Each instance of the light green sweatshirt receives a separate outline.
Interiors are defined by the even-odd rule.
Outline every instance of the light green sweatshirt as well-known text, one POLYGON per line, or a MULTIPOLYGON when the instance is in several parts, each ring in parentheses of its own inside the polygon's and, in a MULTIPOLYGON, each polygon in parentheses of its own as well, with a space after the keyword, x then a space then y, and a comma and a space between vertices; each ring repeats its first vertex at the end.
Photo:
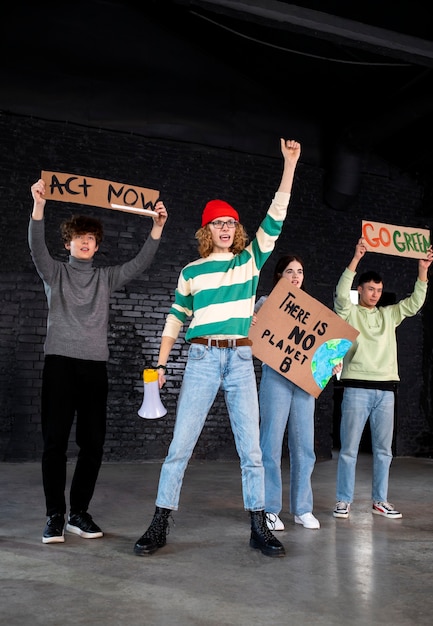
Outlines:
POLYGON ((352 303, 350 299, 350 292, 356 273, 346 268, 341 276, 336 288, 334 300, 334 311, 349 324, 360 332, 354 343, 345 356, 341 378, 343 385, 345 379, 360 381, 399 381, 397 353, 396 329, 406 317, 414 316, 424 304, 428 283, 417 279, 411 295, 395 304, 371 309, 352 303))

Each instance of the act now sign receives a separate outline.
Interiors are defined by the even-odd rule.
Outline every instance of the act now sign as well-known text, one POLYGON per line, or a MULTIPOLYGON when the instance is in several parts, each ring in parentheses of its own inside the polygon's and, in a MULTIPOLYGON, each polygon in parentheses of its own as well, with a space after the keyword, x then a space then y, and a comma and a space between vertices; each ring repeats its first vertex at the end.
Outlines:
POLYGON ((368 251, 392 255, 424 259, 431 244, 430 230, 413 228, 405 226, 399 226, 362 220, 362 236, 368 251))
POLYGON ((159 197, 160 191, 107 180, 67 173, 46 171, 41 171, 41 177, 46 185, 45 199, 87 205, 117 210, 144 215, 157 215, 153 208, 159 197))

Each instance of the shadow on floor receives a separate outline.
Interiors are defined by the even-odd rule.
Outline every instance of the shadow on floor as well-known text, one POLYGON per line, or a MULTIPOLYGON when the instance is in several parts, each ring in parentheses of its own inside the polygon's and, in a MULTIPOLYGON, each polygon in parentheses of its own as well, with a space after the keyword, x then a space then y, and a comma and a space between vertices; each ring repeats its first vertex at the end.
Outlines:
POLYGON ((185 476, 179 511, 175 513, 167 545, 152 556, 138 557, 133 554, 133 544, 150 523, 161 463, 103 464, 90 512, 106 534, 102 539, 87 540, 67 533, 65 543, 44 545, 41 540, 45 517, 39 464, 1 464, 0 551, 1 591, 0 622, 8 626, 94 625, 115 626, 257 626, 278 625, 368 626, 375 623, 397 626, 430 626, 433 618, 433 595, 431 589, 433 568, 432 459, 395 458, 391 470, 389 498, 403 514, 402 520, 388 520, 370 513, 371 456, 363 453, 358 460, 356 495, 349 521, 333 519, 337 452, 331 460, 317 463, 313 477, 316 515, 322 526, 317 532, 295 525, 287 507, 289 469, 283 460, 285 503, 281 516, 287 529, 276 534, 286 547, 287 558, 273 560, 249 548, 249 516, 243 509, 238 461, 191 461, 185 476))

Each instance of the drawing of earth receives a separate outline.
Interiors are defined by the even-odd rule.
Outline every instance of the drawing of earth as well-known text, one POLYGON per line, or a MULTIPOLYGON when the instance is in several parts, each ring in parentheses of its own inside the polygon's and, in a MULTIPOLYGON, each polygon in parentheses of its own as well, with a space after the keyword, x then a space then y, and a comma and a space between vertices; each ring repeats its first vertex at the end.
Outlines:
POLYGON ((326 385, 332 376, 332 370, 334 366, 340 363, 352 344, 350 340, 342 338, 336 338, 321 344, 314 354, 311 364, 311 369, 314 380, 320 389, 324 389, 326 385))

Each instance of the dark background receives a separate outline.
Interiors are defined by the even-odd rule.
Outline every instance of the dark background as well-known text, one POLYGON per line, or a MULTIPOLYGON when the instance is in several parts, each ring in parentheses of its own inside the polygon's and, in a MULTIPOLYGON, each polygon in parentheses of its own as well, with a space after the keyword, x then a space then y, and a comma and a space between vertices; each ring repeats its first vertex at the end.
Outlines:
MULTIPOLYGON (((280 253, 297 252, 305 259, 307 287, 312 295, 331 308, 334 284, 350 259, 364 219, 431 229, 432 211, 430 199, 432 146, 430 116, 432 43, 428 40, 431 21, 421 3, 363 3, 362 8, 350 9, 351 3, 320 3, 322 13, 310 13, 319 3, 227 2, 148 2, 140 4, 114 2, 16 3, 4 20, 0 74, 0 242, 3 254, 0 276, 0 459, 10 461, 39 459, 41 445, 39 413, 41 371, 46 318, 45 294, 30 259, 26 238, 31 204, 30 186, 42 169, 77 173, 159 189, 171 215, 153 268, 113 297, 110 327, 110 388, 106 460, 141 460, 163 458, 171 438, 176 402, 185 361, 185 346, 180 340, 171 355, 169 380, 162 394, 168 417, 150 422, 137 418, 143 390, 140 373, 156 359, 161 331, 181 267, 197 256, 194 236, 205 201, 222 196, 237 208, 249 234, 253 235, 270 202, 281 175, 280 136, 297 138, 303 144, 289 214, 275 252, 263 270, 258 295, 269 292, 274 263, 280 253), (332 14, 323 14, 325 5, 332 7, 332 14)), ((432 297, 429 293, 425 309, 398 329, 401 387, 397 402, 395 454, 431 456, 433 450, 432 297)), ((95 207, 91 212, 105 222, 105 239, 96 259, 99 264, 122 262, 134 255, 151 227, 148 219, 95 207)), ((195 452, 199 458, 223 458, 236 454, 222 397, 217 398, 195 452)), ((368 254, 360 270, 373 268, 383 273, 386 290, 400 299, 411 292, 416 275, 416 260, 368 254)), ((334 388, 331 383, 318 398, 316 416, 316 446, 319 459, 329 458, 337 445, 334 388)), ((78 208, 55 203, 47 209, 47 241, 55 258, 66 258, 57 229, 61 220, 78 208)))
POLYGON ((303 142, 303 160, 325 168, 329 178, 327 202, 342 207, 358 189, 361 156, 378 154, 424 182, 426 201, 430 207, 433 158, 432 110, 433 24, 429 4, 421 0, 390 0, 354 2, 321 0, 298 2, 251 0, 149 0, 138 2, 92 0, 71 2, 18 2, 10 4, 2 22, 0 82, 0 110, 155 137, 191 142, 269 156, 274 154, 274 135, 295 136, 303 142))

